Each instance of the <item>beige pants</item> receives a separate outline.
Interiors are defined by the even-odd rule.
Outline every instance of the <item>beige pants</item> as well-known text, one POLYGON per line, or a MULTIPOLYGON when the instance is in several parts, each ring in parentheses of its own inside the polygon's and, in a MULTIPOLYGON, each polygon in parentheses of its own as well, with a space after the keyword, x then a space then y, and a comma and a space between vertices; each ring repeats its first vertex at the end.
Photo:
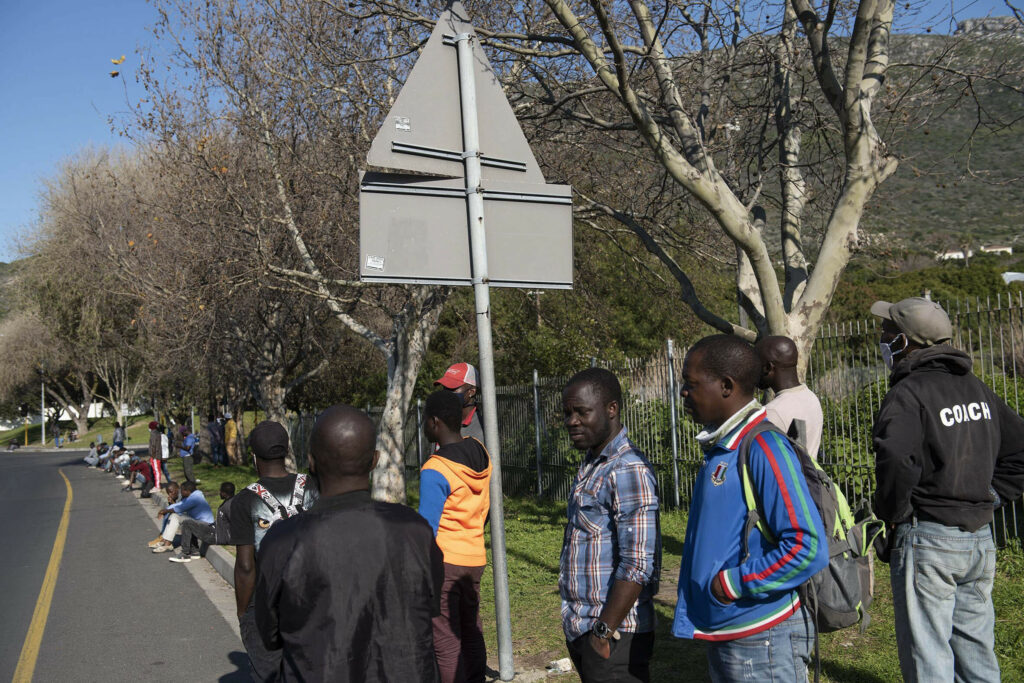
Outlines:
POLYGON ((181 524, 182 518, 178 513, 170 513, 166 528, 162 534, 162 538, 168 542, 172 542, 175 536, 179 533, 179 529, 181 524))

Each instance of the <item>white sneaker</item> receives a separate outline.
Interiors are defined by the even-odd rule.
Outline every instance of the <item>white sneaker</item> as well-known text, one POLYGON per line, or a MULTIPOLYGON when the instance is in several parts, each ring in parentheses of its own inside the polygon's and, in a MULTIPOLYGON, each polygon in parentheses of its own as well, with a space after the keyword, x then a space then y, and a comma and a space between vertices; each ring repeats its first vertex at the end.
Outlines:
POLYGON ((191 562, 193 558, 190 556, 184 556, 179 554, 175 554, 168 558, 170 562, 181 563, 187 563, 191 562))
POLYGON ((123 479, 125 478, 124 475, 120 474, 119 474, 115 477, 118 479, 123 479))

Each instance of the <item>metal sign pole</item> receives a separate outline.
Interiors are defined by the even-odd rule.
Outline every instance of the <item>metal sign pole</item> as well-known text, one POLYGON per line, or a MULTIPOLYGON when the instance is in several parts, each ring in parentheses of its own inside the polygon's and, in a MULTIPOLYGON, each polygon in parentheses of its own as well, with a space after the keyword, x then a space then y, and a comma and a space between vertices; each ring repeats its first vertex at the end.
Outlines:
POLYGON ((678 433, 677 391, 674 368, 674 344, 672 339, 667 339, 667 358, 670 416, 672 457, 674 505, 677 510, 680 506, 679 491, 679 476, 678 459, 679 455, 678 438, 678 433))
POLYGON ((514 673, 511 632, 507 564, 504 533, 503 502, 500 460, 500 445, 497 424, 496 396, 490 311, 488 268, 484 224, 484 204, 481 183, 481 165, 472 44, 473 34, 460 32, 456 37, 460 91, 467 205, 479 351, 480 379, 483 396, 484 435, 491 456, 492 472, 490 482, 490 522, 500 678, 504 681, 512 680, 514 673))
POLYGON ((45 381, 41 381, 41 446, 45 446, 46 438, 46 426, 45 403, 45 381))

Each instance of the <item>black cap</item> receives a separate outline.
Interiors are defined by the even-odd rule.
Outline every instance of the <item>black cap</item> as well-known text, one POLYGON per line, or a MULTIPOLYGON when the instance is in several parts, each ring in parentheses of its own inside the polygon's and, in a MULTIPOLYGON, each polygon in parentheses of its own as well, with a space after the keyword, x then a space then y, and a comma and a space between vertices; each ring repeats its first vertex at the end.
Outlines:
POLYGON ((257 458, 264 460, 270 460, 283 459, 287 456, 289 448, 289 436, 283 425, 275 421, 268 420, 260 423, 249 433, 248 442, 257 458))

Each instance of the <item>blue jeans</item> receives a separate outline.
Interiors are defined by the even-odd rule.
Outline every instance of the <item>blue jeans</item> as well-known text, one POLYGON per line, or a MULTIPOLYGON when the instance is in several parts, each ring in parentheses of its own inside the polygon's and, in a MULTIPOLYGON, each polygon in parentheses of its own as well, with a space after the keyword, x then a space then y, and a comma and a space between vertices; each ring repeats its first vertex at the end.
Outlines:
POLYGON ((902 675, 906 683, 930 683, 934 681, 983 682, 1000 680, 999 666, 994 650, 994 610, 991 599, 996 563, 996 551, 989 526, 970 532, 928 521, 914 521, 897 527, 890 563, 898 651, 902 675))
POLYGON ((813 649, 814 635, 813 620, 802 606, 800 610, 781 623, 769 629, 744 638, 709 643, 707 651, 710 677, 713 683, 729 683, 735 681, 758 681, 766 683, 806 683, 808 667, 813 649))

